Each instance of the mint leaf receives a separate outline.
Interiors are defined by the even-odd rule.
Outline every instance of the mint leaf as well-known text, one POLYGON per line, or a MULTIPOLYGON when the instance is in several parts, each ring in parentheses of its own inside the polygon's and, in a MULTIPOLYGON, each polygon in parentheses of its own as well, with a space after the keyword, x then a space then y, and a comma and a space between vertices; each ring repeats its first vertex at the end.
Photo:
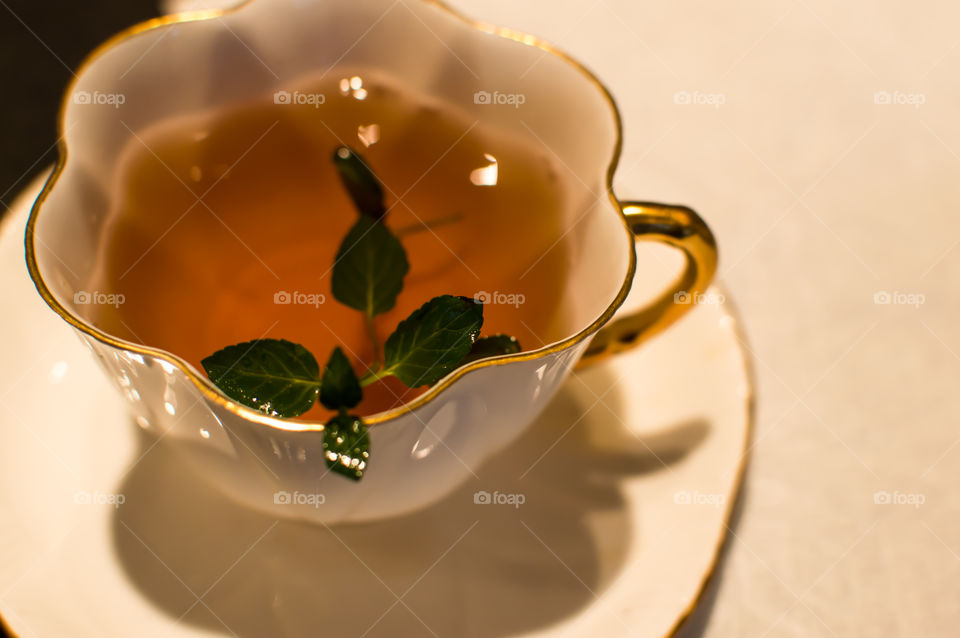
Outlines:
POLYGON ((366 469, 369 457, 370 445, 367 425, 358 417, 342 412, 325 424, 323 443, 324 454, 327 465, 331 470, 357 481, 361 479, 366 469))
POLYGON ((459 363, 461 365, 481 359, 490 357, 517 353, 521 351, 521 346, 516 338, 505 334, 498 334, 479 338, 475 341, 471 349, 464 359, 459 363))
POLYGON ((335 298, 343 304, 363 312, 370 318, 392 309, 403 286, 403 280, 409 269, 406 252, 399 240, 383 225, 368 217, 361 216, 344 238, 337 253, 332 275, 332 291, 335 298))
POLYGON ((272 416, 289 417, 300 415, 313 407, 319 392, 319 369, 315 357, 303 346, 286 340, 262 339, 229 346, 203 359, 201 363, 213 383, 227 395, 240 403, 272 416))
POLYGON ((357 378, 347 358, 340 347, 335 347, 324 369, 320 387, 320 402, 329 409, 336 410, 355 407, 362 400, 362 391, 357 378))
POLYGON ((377 376, 394 375, 410 388, 434 383, 458 366, 460 362, 469 352, 480 331, 483 321, 483 305, 470 298, 446 295, 433 298, 402 321, 384 344, 384 367, 377 376))
POLYGON ((357 209, 361 214, 378 221, 385 217, 386 211, 382 187, 378 179, 368 166, 362 157, 347 146, 340 146, 334 151, 333 161, 342 182, 357 209))

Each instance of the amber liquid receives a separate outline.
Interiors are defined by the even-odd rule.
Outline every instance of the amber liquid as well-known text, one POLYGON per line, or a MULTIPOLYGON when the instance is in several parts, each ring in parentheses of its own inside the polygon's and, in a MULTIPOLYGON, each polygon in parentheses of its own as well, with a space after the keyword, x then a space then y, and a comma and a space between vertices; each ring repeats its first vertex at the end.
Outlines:
MULTIPOLYGON (((527 351, 559 338, 553 320, 567 265, 558 214, 562 196, 556 169, 548 153, 496 134, 446 105, 427 102, 367 73, 356 72, 364 84, 359 92, 339 75, 320 82, 304 94, 324 94, 323 105, 276 103, 272 97, 228 111, 166 122, 132 140, 123 161, 95 275, 94 289, 124 294, 122 306, 97 306, 91 319, 109 334, 173 352, 202 370, 201 359, 227 345, 262 338, 282 338, 305 344, 323 365, 335 345, 342 345, 361 374, 374 355, 360 313, 337 302, 330 292, 330 275, 336 249, 358 214, 338 179, 330 156, 343 143, 360 152, 385 185, 388 226, 395 231, 420 226, 420 231, 402 235, 411 268, 394 310, 375 319, 381 344, 402 318, 437 294, 500 293, 500 302, 485 305, 483 334, 507 333, 516 336, 527 351), (421 221, 447 220, 454 214, 457 219, 424 231, 421 221)), ((395 380, 368 386, 360 411, 363 415, 401 405, 424 390, 407 388, 395 380)), ((323 419, 326 411, 319 405, 303 417, 323 419)))

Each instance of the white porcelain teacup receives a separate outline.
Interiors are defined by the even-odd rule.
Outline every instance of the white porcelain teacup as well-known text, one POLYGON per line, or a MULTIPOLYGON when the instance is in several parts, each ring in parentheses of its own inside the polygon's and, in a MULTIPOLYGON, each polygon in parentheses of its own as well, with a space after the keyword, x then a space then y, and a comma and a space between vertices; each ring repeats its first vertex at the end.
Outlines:
POLYGON ((668 326, 693 305, 684 302, 705 290, 716 268, 716 248, 710 231, 694 212, 682 206, 617 202, 610 185, 621 144, 620 118, 610 95, 586 69, 533 37, 470 22, 439 3, 419 0, 252 0, 233 10, 200 12, 157 19, 122 33, 100 47, 83 66, 63 101, 61 159, 34 207, 25 233, 29 273, 46 302, 77 330, 127 398, 138 425, 162 438, 191 466, 233 500, 273 515, 327 522, 362 521, 403 514, 437 501, 471 476, 475 467, 512 442, 548 403, 574 365, 592 362, 634 345, 668 326), (574 178, 559 215, 572 262, 558 310, 566 337, 535 350, 474 362, 452 372, 425 393, 401 407, 369 417, 372 460, 361 482, 328 473, 322 453, 323 423, 273 418, 228 399, 199 371, 175 354, 113 337, 90 324, 76 295, 89 282, 121 149, 137 132, 162 119, 254 99, 296 86, 297 79, 344 65, 373 67, 438 100, 450 102, 487 124, 550 149, 574 178), (685 252, 686 269, 660 299, 641 312, 609 322, 630 289, 635 271, 635 240, 663 242, 685 252), (524 95, 523 108, 492 108, 482 96, 493 91, 524 95))

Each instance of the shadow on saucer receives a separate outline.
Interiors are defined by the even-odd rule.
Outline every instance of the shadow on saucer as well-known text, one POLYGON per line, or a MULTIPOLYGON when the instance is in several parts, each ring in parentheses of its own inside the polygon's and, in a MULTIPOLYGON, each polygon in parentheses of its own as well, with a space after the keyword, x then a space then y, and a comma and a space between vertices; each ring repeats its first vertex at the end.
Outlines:
MULTIPOLYGON (((600 367, 569 381, 542 415, 517 442, 477 470, 477 475, 436 505, 411 515, 372 524, 325 526, 270 518, 237 506, 193 474, 161 440, 132 468, 119 492, 127 497, 114 519, 114 546, 131 582, 155 606, 180 623, 245 638, 318 636, 447 636, 489 638, 518 634, 552 625, 588 606, 620 572, 633 537, 619 483, 629 477, 661 471, 693 451, 708 434, 708 424, 699 421, 668 424, 656 434, 638 439, 607 411, 622 412, 618 387, 607 393, 613 378, 600 367), (481 503, 484 491, 503 503, 481 503), (582 382, 589 392, 569 391, 582 382)), ((144 433, 139 457, 154 443, 144 433)))

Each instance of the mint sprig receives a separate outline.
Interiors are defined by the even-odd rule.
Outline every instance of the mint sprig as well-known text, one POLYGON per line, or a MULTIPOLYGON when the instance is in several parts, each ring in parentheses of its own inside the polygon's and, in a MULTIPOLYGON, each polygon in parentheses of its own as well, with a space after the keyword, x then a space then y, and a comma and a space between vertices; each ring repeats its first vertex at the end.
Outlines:
MULTIPOLYGON (((483 320, 483 304, 471 298, 451 295, 434 297, 401 321, 383 344, 383 359, 373 320, 394 308, 410 264, 400 239, 384 223, 386 212, 382 186, 363 158, 347 147, 338 147, 333 154, 333 162, 343 184, 360 215, 342 241, 335 259, 331 280, 334 299, 360 312, 374 347, 374 360, 364 366, 369 371, 358 379, 350 360, 339 346, 334 348, 322 372, 314 355, 302 345, 280 339, 264 339, 228 346, 201 360, 210 380, 230 398, 274 417, 296 417, 310 410, 318 399, 324 407, 337 413, 324 426, 323 450, 329 470, 359 481, 368 467, 370 444, 368 428, 362 418, 349 412, 362 402, 363 387, 392 376, 411 388, 433 384, 460 366, 482 358, 520 352, 518 340, 505 334, 479 338, 483 320)), ((460 217, 442 218, 441 223, 456 221, 460 217)), ((404 233, 417 231, 403 228, 404 233)))

